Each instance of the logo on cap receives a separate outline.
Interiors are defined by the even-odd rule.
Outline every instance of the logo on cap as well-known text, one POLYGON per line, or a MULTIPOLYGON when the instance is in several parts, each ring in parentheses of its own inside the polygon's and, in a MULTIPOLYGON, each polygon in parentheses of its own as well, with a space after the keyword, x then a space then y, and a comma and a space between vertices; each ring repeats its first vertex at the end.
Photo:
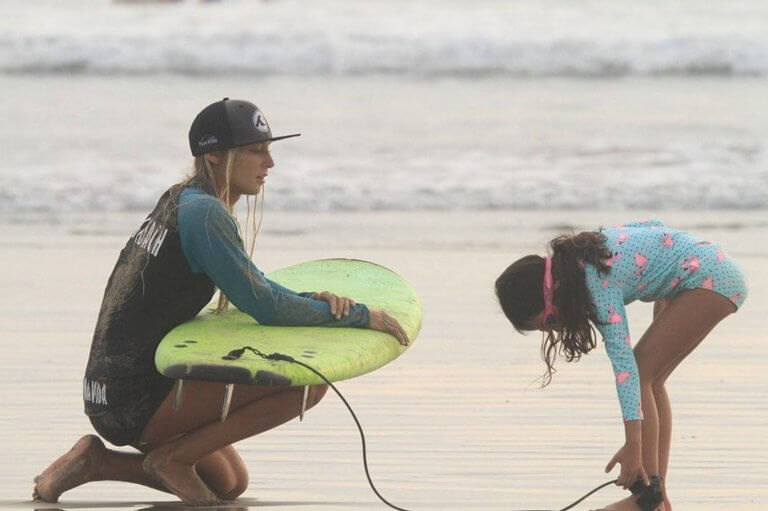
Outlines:
POLYGON ((253 122, 256 129, 260 131, 265 133, 269 132, 269 127, 263 115, 258 109, 254 111, 253 118, 253 122))
POLYGON ((209 135, 205 137, 204 137, 198 141, 198 147, 203 147, 218 143, 218 139, 214 136, 213 135, 209 135))

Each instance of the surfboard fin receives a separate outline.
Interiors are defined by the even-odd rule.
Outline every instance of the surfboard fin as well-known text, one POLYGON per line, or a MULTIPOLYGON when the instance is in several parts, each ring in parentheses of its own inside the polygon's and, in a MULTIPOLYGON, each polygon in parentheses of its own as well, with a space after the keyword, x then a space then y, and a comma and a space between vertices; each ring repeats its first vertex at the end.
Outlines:
POLYGON ((307 400, 308 396, 308 387, 306 384, 303 388, 303 393, 301 405, 300 410, 299 420, 303 422, 304 413, 306 409, 307 400))
POLYGON ((232 399, 234 387, 234 384, 226 384, 225 389, 225 395, 222 410, 221 417, 221 421, 224 422, 228 415, 232 399))
POLYGON ((178 411, 181 407, 183 403, 184 393, 184 379, 178 379, 177 382, 176 391, 173 403, 173 407, 174 411, 178 411))

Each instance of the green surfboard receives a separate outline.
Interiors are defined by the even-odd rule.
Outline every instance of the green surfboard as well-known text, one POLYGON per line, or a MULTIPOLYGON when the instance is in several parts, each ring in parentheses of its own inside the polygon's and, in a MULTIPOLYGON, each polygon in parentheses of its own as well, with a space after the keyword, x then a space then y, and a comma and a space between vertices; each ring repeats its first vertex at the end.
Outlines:
MULTIPOLYGON (((407 349, 389 334, 362 328, 270 326, 260 325, 250 316, 231 307, 229 311, 219 315, 207 310, 192 320, 176 327, 163 339, 156 350, 155 361, 157 369, 169 378, 263 385, 284 385, 297 386, 319 384, 323 381, 309 370, 297 364, 283 361, 266 360, 247 350, 235 361, 224 358, 233 351, 248 346, 267 354, 278 352, 306 363, 333 381, 348 379, 374 370, 395 359, 407 349)), ((341 296, 347 296, 374 309, 383 309, 398 320, 413 344, 420 330, 422 321, 422 307, 416 294, 409 284, 389 269, 366 261, 343 259, 327 259, 306 262, 274 271, 267 276, 285 287, 299 291, 329 291, 341 296)))

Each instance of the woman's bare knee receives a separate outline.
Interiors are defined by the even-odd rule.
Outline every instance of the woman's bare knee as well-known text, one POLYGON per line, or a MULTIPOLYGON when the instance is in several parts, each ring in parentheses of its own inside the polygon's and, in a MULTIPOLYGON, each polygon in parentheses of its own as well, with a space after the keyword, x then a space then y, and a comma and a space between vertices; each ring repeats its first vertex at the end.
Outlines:
POLYGON ((201 478, 205 483, 220 499, 229 500, 234 500, 247 489, 249 481, 247 467, 236 451, 232 446, 227 446, 207 456, 198 462, 195 468, 201 478))
POLYGON ((229 501, 235 500, 247 490, 249 481, 246 473, 244 478, 237 479, 233 485, 232 489, 226 493, 217 493, 217 497, 222 500, 229 501))

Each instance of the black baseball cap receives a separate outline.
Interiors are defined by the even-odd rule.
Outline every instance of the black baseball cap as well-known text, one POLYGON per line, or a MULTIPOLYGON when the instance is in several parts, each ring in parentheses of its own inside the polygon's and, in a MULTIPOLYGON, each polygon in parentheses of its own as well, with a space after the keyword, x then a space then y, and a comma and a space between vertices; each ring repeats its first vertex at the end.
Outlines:
POLYGON ((272 137, 271 129, 264 115, 257 106, 250 102, 242 100, 232 100, 225 98, 205 107, 195 118, 190 128, 189 135, 189 144, 193 156, 199 156, 212 151, 224 150, 255 143, 279 140, 287 138, 300 136, 300 134, 295 134, 272 137))

